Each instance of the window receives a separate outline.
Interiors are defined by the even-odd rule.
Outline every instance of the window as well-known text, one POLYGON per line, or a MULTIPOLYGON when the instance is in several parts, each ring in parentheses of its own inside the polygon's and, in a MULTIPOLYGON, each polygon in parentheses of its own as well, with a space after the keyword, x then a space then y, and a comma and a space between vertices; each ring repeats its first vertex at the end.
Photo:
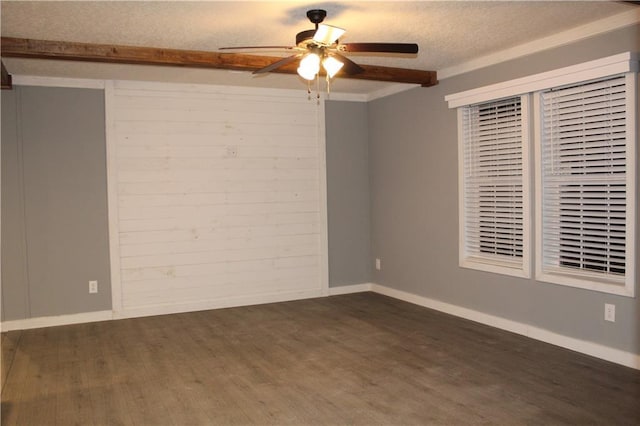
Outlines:
POLYGON ((628 93, 632 92, 633 76, 624 74, 541 91, 536 95, 539 114, 539 133, 536 140, 539 145, 539 159, 538 242, 539 259, 537 273, 541 280, 623 294, 633 283, 626 282, 633 274, 631 250, 633 221, 628 220, 635 198, 634 184, 627 186, 629 172, 632 168, 634 138, 631 124, 635 121, 630 112, 634 109, 628 93))
POLYGON ((527 131, 522 119, 523 111, 527 111, 527 97, 517 97, 468 106, 460 109, 462 127, 460 143, 460 157, 462 161, 461 197, 460 204, 462 209, 461 232, 462 240, 461 265, 513 275, 525 276, 529 274, 525 255, 528 237, 527 232, 526 199, 523 195, 528 182, 526 160, 527 131))
POLYGON ((460 266, 528 278, 530 262, 535 261, 535 278, 541 281, 634 297, 635 288, 637 251, 635 235, 637 196, 636 176, 637 98, 638 58, 630 52, 448 96, 449 108, 458 108, 460 266), (529 237, 530 205, 535 206, 535 257, 529 237), (529 138, 533 141, 535 156, 529 165, 529 138), (535 171, 535 181, 530 181, 529 168, 535 171))

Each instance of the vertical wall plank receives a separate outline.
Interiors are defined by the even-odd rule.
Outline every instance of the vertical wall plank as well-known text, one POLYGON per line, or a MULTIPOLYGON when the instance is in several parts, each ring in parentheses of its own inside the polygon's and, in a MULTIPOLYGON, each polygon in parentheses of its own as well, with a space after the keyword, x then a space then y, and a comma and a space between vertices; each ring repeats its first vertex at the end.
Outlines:
POLYGON ((1 99, 2 104, 1 149, 1 181, 2 185, 1 196, 1 262, 2 266, 1 277, 2 282, 1 293, 2 310, 1 315, 2 321, 27 318, 30 316, 26 238, 24 202, 24 185, 20 115, 20 88, 16 87, 11 91, 3 91, 1 99))

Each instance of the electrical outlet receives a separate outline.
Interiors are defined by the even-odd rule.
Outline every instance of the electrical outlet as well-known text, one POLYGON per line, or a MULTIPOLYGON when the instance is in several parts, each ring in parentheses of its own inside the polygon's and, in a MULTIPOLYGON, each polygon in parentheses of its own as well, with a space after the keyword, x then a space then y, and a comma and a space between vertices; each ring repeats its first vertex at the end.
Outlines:
POLYGON ((611 322, 615 322, 615 306, 616 305, 612 304, 605 303, 604 319, 611 322))
POLYGON ((376 270, 381 270, 381 260, 378 258, 375 259, 375 264, 376 270))
POLYGON ((89 281, 89 294, 98 293, 98 281, 96 280, 91 280, 93 281, 89 281))

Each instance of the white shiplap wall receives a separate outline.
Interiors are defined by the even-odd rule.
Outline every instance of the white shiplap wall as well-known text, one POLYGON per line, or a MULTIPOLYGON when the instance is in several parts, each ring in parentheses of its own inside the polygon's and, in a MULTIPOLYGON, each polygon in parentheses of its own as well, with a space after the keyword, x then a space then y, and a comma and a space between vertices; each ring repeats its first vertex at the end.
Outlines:
POLYGON ((106 86, 111 251, 114 312, 121 317, 193 310, 318 296, 326 293, 326 211, 323 107, 302 92, 129 82, 115 82, 106 86))

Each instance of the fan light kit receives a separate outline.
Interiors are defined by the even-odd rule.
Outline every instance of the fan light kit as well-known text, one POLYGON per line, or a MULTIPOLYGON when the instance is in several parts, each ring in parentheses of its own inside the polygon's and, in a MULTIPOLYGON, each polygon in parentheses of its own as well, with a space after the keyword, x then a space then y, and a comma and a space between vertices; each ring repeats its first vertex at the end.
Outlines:
MULTIPOLYGON (((326 74, 327 90, 329 94, 331 80, 342 70, 351 76, 365 71, 360 66, 346 57, 342 53, 356 52, 363 53, 389 53, 418 54, 418 45, 414 43, 355 43, 341 44, 338 39, 347 31, 338 27, 322 24, 326 15, 326 11, 321 9, 314 9, 307 12, 308 19, 315 25, 315 29, 302 31, 296 35, 296 46, 264 46, 224 47, 220 50, 243 49, 270 49, 279 48, 298 51, 295 55, 284 58, 254 72, 254 74, 262 74, 270 72, 293 62, 299 59, 299 65, 297 69, 298 75, 308 81, 308 92, 311 93, 311 82, 315 80, 319 82, 319 77, 322 71, 326 74)), ((319 89, 317 97, 319 98, 319 89)))

